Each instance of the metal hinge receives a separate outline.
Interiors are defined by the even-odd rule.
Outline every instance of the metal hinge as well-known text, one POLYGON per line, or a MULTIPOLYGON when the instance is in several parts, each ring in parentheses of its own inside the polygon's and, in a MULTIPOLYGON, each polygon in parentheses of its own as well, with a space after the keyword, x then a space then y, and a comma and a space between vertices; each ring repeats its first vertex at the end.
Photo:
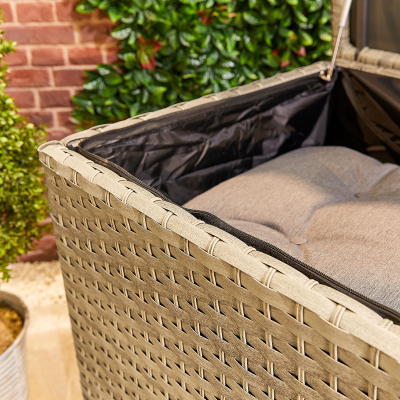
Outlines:
POLYGON ((347 20, 352 2, 352 0, 344 0, 339 21, 339 29, 337 38, 333 55, 329 69, 326 71, 321 71, 320 78, 326 81, 331 81, 334 69, 338 51, 342 34, 347 20))

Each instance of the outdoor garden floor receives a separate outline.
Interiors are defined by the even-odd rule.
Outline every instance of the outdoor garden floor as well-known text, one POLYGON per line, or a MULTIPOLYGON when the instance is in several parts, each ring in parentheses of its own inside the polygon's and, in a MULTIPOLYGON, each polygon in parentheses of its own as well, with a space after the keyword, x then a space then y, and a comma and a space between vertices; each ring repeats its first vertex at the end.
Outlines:
POLYGON ((20 263, 12 266, 12 279, 7 283, 1 284, 1 289, 15 294, 23 300, 29 309, 30 319, 27 335, 28 363, 30 400, 81 400, 82 398, 70 324, 61 273, 58 261, 50 262, 20 263))

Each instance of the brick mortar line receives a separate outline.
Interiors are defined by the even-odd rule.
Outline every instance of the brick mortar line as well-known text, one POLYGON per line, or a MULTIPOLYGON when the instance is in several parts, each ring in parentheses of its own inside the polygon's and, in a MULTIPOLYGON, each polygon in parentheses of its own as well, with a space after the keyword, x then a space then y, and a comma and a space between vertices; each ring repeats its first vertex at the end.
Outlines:
POLYGON ((34 89, 33 92, 34 98, 34 102, 36 107, 34 108, 41 108, 40 105, 39 91, 36 89, 34 89))
MULTIPOLYGON (((14 21, 17 20, 17 17, 16 4, 13 0, 12 2, 8 2, 9 6, 10 4, 11 14, 14 21)), ((7 22, 8 21, 4 21, 4 26, 7 22)))
POLYGON ((19 112, 50 112, 48 113, 57 112, 62 112, 66 111, 71 112, 73 109, 73 107, 55 107, 41 108, 37 106, 36 107, 24 108, 18 108, 19 112))
POLYGON ((54 110, 45 110, 51 112, 53 121, 53 125, 55 125, 51 128, 46 129, 46 130, 50 129, 49 130, 56 128, 56 126, 55 122, 57 118, 57 112, 54 110))
MULTIPOLYGON (((71 130, 72 129, 66 128, 62 125, 61 124, 59 117, 59 113, 57 111, 56 114, 56 119, 55 117, 56 125, 57 127, 66 129, 71 130)), ((68 112, 71 113, 72 109, 69 109, 68 112)), ((67 111, 66 109, 65 111, 67 111)))
POLYGON ((100 48, 101 53, 102 57, 102 62, 103 64, 107 64, 108 53, 107 48, 100 48))
POLYGON ((73 87, 69 86, 63 87, 55 87, 57 88, 50 86, 52 87, 45 86, 47 87, 40 87, 35 89, 38 90, 42 92, 47 92, 62 91, 66 91, 70 92, 70 93, 72 97, 71 90, 74 90, 73 87))
POLYGON ((64 65, 54 65, 44 66, 28 65, 14 66, 10 66, 8 67, 10 71, 17 70, 41 70, 50 69, 56 71, 61 71, 67 69, 79 70, 83 70, 95 67, 99 64, 66 64, 64 65))
POLYGON ((19 44, 17 43, 17 51, 19 50, 18 49, 39 48, 63 47, 68 48, 80 48, 84 47, 95 48, 103 48, 116 47, 114 43, 85 42, 83 43, 62 43, 58 44, 56 43, 52 44, 46 43, 39 43, 19 44))
POLYGON ((52 4, 51 5, 51 7, 53 18, 56 22, 58 19, 56 3, 57 2, 53 1, 48 3, 52 4))
MULTIPOLYGON (((13 19, 17 22, 19 22, 18 15, 16 9, 16 4, 29 4, 36 3, 33 1, 25 1, 13 0, 11 1, 3 1, 3 3, 7 3, 11 5, 14 13, 12 13, 13 19)), ((107 21, 111 22, 107 16, 99 16, 99 10, 88 14, 83 13, 78 15, 84 15, 90 17, 85 21, 107 21)), ((75 1, 69 1, 64 2, 59 0, 49 0, 41 3, 51 4, 51 7, 54 11, 53 15, 54 21, 59 21, 58 17, 56 3, 72 3, 75 1)), ((77 12, 74 7, 73 12, 77 12)), ((59 22, 65 22, 64 20, 59 22)), ((31 21, 34 22, 36 21, 31 21)), ((53 21, 48 21, 51 22, 53 21)))
MULTIPOLYGON (((108 62, 108 50, 112 50, 116 48, 113 44, 104 44, 97 47, 95 43, 87 45, 79 45, 75 44, 69 45, 62 44, 58 45, 31 45, 33 44, 25 45, 18 45, 16 49, 17 51, 25 51, 27 62, 21 65, 9 65, 9 70, 18 69, 25 69, 29 68, 32 69, 41 68, 68 67, 85 68, 95 66, 101 63, 107 64, 108 62), (43 49, 45 50, 53 48, 61 49, 63 62, 62 64, 52 65, 33 65, 33 50, 43 49), (101 61, 100 63, 86 64, 77 64, 71 63, 69 53, 75 49, 92 49, 99 50, 101 57, 101 61)), ((7 64, 7 58, 5 58, 6 62, 7 64)))
MULTIPOLYGON (((76 26, 80 27, 80 26, 89 24, 92 25, 98 25, 101 23, 107 23, 107 25, 117 25, 113 23, 112 24, 111 20, 103 18, 104 19, 94 19, 79 21, 58 21, 60 20, 52 21, 43 21, 21 22, 17 20, 11 22, 6 20, 3 25, 5 28, 10 27, 33 27, 38 26, 42 27, 53 26, 69 26, 73 27, 76 26)), ((14 19, 14 14, 13 17, 14 19)))
POLYGON ((32 55, 31 48, 28 48, 26 52, 27 60, 27 65, 30 66, 32 65, 32 55))
MULTIPOLYGON (((4 3, 16 3, 23 4, 21 3, 30 4, 35 2, 35 0, 11 0, 7 1, 1 1, 4 3)), ((46 1, 41 1, 39 2, 48 3, 56 3, 61 1, 59 0, 44 0, 46 1)), ((72 3, 77 0, 67 0, 65 1, 66 3, 68 2, 72 3)))
POLYGON ((56 89, 57 90, 81 90, 82 88, 82 86, 76 86, 73 85, 69 86, 60 86, 56 87, 49 86, 45 86, 25 87, 7 87, 6 90, 21 91, 26 91, 30 90, 34 91, 35 90, 50 89, 54 91, 55 87, 56 89))
POLYGON ((81 34, 80 29, 81 31, 81 27, 80 25, 70 24, 73 26, 73 30, 74 42, 79 45, 81 45, 81 34))
MULTIPOLYGON (((62 65, 69 66, 70 62, 69 57, 69 52, 66 46, 60 46, 60 47, 62 51, 62 53, 64 64, 62 65)), ((39 49, 44 47, 36 47, 39 48, 39 49)))
MULTIPOLYGON (((49 75, 50 87, 56 87, 54 73, 54 69, 50 67, 50 69, 48 66, 47 68, 49 71, 49 75)), ((48 87, 47 85, 46 87, 48 87)))

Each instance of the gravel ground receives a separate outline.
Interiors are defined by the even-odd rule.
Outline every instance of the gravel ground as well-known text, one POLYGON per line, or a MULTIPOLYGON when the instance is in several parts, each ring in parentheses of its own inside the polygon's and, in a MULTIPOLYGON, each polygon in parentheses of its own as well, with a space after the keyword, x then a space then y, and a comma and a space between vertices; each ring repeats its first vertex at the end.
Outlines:
POLYGON ((66 303, 65 293, 64 289, 59 261, 50 261, 51 262, 16 263, 11 266, 11 275, 12 277, 8 283, 1 283, 0 289, 8 291, 16 294, 30 307, 40 306, 54 304, 66 303))

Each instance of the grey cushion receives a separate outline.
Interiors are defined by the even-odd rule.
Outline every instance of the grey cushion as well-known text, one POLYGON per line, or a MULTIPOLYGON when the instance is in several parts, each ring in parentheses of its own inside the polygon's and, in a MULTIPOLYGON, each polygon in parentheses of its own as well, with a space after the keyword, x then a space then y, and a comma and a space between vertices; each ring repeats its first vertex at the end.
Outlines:
POLYGON ((383 163, 350 149, 339 147, 309 147, 293 151, 222 183, 188 202, 185 207, 211 212, 235 227, 274 245, 336 280, 373 300, 400 312, 400 166, 383 163))

